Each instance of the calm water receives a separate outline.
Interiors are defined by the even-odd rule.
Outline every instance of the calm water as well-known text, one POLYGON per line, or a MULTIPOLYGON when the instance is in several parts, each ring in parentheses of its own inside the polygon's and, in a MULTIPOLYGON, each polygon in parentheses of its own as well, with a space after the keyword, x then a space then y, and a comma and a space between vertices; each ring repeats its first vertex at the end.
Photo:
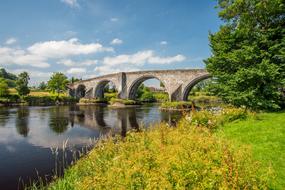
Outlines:
POLYGON ((156 105, 144 106, 136 108, 118 109, 114 109, 102 106, 63 106, 41 107, 0 108, 0 189, 22 189, 23 185, 35 180, 39 179, 39 176, 48 180, 55 174, 62 175, 63 167, 71 163, 78 151, 83 151, 94 144, 94 140, 106 135, 120 134, 124 137, 128 130, 132 129, 136 130, 142 127, 147 127, 155 123, 163 121, 173 124, 181 116, 179 112, 171 112, 160 111, 156 105), (66 147, 63 155, 62 150, 65 143, 66 147))

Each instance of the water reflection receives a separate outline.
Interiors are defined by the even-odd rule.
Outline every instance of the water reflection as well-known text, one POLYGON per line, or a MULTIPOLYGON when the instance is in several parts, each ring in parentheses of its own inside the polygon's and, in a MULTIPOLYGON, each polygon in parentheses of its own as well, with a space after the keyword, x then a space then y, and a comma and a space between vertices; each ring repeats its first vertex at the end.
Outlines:
POLYGON ((4 108, 1 108, 0 106, 0 127, 4 127, 6 124, 8 120, 9 116, 9 110, 8 110, 4 108))
POLYGON ((15 122, 16 128, 16 129, 18 133, 19 134, 25 137, 27 137, 29 132, 29 109, 26 109, 26 107, 20 107, 17 111, 16 124, 15 122))
POLYGON ((69 117, 67 116, 66 115, 66 110, 63 110, 61 107, 57 106, 59 107, 54 107, 50 110, 49 121, 49 126, 52 131, 58 134, 60 134, 66 131, 68 128, 69 121, 69 117))
MULTIPOLYGON (((126 136, 128 130, 133 130, 138 131, 142 128, 151 126, 156 123, 163 121, 173 125, 181 115, 179 112, 163 112, 159 110, 157 106, 143 106, 138 108, 118 109, 112 109, 105 106, 53 106, 49 107, 28 107, 6 108, 0 108, 0 157, 2 161, 0 163, 0 189, 17 189, 19 177, 27 182, 39 179, 38 176, 42 176, 51 175, 55 168, 54 156, 51 152, 51 149, 56 149, 62 152, 62 145, 68 138, 68 148, 79 150, 84 147, 93 143, 90 139, 97 139, 103 136, 111 136, 117 134, 122 136, 126 136)), ((72 157, 67 156, 67 160, 71 161, 72 157)))

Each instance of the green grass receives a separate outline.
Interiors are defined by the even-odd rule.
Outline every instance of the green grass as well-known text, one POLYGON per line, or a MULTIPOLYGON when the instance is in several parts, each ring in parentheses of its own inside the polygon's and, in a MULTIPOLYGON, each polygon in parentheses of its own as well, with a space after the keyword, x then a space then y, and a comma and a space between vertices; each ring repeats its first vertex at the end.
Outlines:
POLYGON ((238 145, 250 145, 253 153, 253 157, 257 160, 261 161, 264 168, 266 168, 271 165, 274 170, 276 175, 276 179, 271 179, 270 185, 274 189, 284 189, 285 185, 285 112, 281 112, 277 113, 263 113, 259 114, 255 117, 252 117, 246 120, 232 123, 225 124, 218 133, 218 135, 222 135, 229 139, 238 145))

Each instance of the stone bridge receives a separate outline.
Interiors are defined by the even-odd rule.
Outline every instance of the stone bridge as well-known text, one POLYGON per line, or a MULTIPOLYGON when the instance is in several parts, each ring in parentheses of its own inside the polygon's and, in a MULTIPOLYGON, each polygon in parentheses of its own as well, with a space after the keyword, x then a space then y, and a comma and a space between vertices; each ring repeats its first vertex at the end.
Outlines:
POLYGON ((68 86, 69 90, 69 94, 74 97, 97 98, 104 98, 104 88, 109 82, 113 83, 118 91, 118 98, 125 99, 136 99, 136 93, 140 84, 149 79, 157 79, 164 84, 165 89, 169 96, 169 101, 187 101, 188 95, 194 85, 201 81, 205 79, 210 78, 210 74, 206 70, 202 69, 184 69, 182 70, 159 70, 147 71, 127 72, 123 72, 112 74, 104 75, 89 79, 76 82, 68 86))

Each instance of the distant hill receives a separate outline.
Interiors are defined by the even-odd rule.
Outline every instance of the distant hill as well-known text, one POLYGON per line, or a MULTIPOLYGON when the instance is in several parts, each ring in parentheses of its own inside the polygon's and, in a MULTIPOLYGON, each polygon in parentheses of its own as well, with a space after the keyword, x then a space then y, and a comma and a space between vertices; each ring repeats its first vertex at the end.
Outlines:
POLYGON ((16 83, 17 78, 18 77, 14 74, 7 72, 4 68, 0 68, 0 78, 2 78, 6 79, 7 82, 9 87, 11 87, 11 88, 16 86, 15 81, 16 83))

